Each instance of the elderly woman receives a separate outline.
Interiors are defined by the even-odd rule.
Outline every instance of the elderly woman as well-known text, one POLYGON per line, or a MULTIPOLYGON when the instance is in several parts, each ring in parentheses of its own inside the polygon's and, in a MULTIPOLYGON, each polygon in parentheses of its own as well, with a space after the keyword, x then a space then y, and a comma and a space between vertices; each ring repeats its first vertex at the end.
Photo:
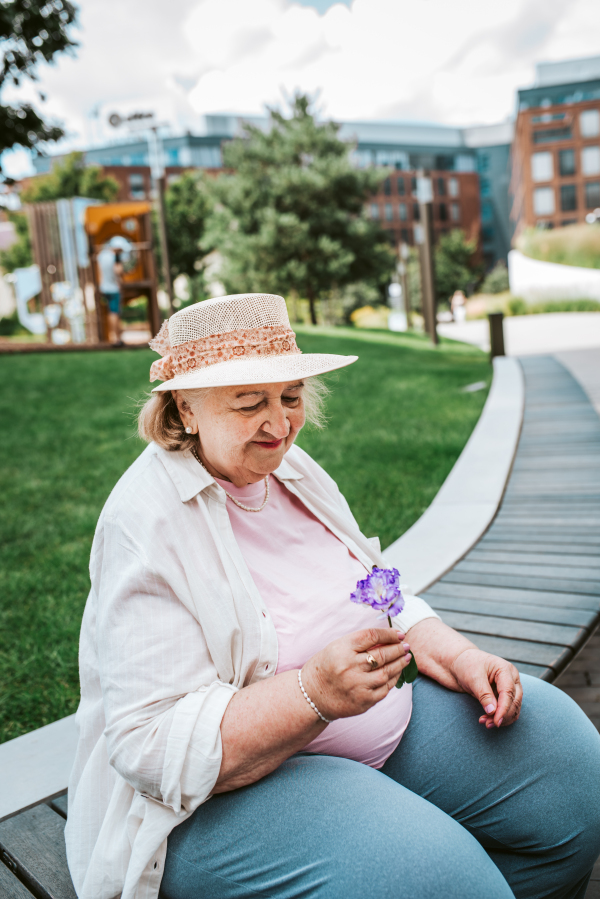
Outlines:
POLYGON ((486 653, 444 624, 422 599, 409 595, 390 629, 370 607, 350 603, 350 593, 374 566, 386 567, 376 539, 364 537, 333 480, 294 441, 306 420, 318 420, 320 389, 313 376, 356 362, 356 357, 300 354, 281 297, 251 294, 218 298, 175 313, 152 345, 163 357, 152 365, 151 379, 163 379, 140 414, 140 433, 151 443, 115 487, 100 517, 91 555, 91 589, 82 626, 80 660, 82 697, 78 714, 79 746, 69 789, 68 860, 80 899, 240 899, 257 895, 283 899, 397 899, 402 896, 485 899, 583 897, 600 844, 600 738, 590 722, 570 699, 547 683, 519 674, 511 663, 486 653), (393 689, 414 652, 421 674, 415 684, 393 689))

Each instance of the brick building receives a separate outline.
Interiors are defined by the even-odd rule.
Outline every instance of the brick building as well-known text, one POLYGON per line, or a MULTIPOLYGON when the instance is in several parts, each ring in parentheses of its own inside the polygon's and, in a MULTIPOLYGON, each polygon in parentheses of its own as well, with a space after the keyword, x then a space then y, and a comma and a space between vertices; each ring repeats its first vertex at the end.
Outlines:
MULTIPOLYGON (((479 185, 478 175, 473 172, 451 172, 438 170, 431 172, 434 193, 433 210, 434 232, 436 238, 455 228, 461 228, 469 239, 480 241, 481 227, 479 185)), ((385 179, 378 193, 371 198, 368 204, 368 211, 371 218, 379 220, 382 226, 389 234, 390 242, 397 246, 401 242, 414 244, 414 226, 420 222, 419 207, 416 196, 416 173, 398 171, 385 179)))
POLYGON ((518 92, 518 108, 512 154, 511 192, 513 200, 511 213, 517 234, 528 226, 550 228, 584 222, 586 214, 600 206, 600 57, 537 65, 536 85, 518 92))

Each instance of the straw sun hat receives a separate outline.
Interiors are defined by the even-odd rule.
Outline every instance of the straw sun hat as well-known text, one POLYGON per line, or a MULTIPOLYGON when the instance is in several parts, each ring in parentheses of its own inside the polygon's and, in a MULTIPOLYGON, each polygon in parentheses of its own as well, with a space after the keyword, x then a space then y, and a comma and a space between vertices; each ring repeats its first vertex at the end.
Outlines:
POLYGON ((284 382, 321 374, 346 366, 356 361, 358 357, 327 354, 303 354, 297 346, 290 324, 285 301, 282 297, 268 294, 239 294, 217 298, 192 305, 174 314, 163 325, 159 333, 150 343, 150 347, 163 357, 151 364, 150 381, 164 381, 151 392, 196 388, 284 382))

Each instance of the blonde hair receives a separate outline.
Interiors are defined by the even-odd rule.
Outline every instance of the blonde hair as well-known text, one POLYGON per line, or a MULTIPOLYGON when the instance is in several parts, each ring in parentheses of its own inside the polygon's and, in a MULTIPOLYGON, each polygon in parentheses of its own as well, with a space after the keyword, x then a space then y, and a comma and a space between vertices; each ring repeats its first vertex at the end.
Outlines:
MULTIPOLYGON (((197 446, 198 436, 191 434, 186 434, 173 393, 169 390, 156 393, 151 393, 138 414, 138 434, 145 441, 152 442, 169 451, 182 451, 197 446)), ((330 390, 319 377, 314 376, 304 379, 303 398, 307 425, 317 428, 324 428, 326 421, 324 411, 324 401, 330 390)), ((193 410, 200 408, 210 393, 221 388, 211 387, 178 391, 180 395, 193 410)))

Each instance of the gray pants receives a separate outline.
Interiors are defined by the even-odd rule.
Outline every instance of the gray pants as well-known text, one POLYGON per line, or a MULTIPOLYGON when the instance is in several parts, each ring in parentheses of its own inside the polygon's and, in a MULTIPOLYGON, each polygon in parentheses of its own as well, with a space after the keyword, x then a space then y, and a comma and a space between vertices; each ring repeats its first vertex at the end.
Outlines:
POLYGON ((583 899, 593 864, 600 851, 600 736, 581 710, 561 691, 535 678, 523 676, 524 702, 520 720, 508 728, 488 731, 477 722, 482 710, 473 698, 447 690, 423 676, 415 683, 413 716, 401 743, 380 772, 346 759, 306 754, 295 755, 266 778, 247 787, 212 798, 169 836, 161 899, 241 899, 258 896, 280 899, 504 899, 583 899))

